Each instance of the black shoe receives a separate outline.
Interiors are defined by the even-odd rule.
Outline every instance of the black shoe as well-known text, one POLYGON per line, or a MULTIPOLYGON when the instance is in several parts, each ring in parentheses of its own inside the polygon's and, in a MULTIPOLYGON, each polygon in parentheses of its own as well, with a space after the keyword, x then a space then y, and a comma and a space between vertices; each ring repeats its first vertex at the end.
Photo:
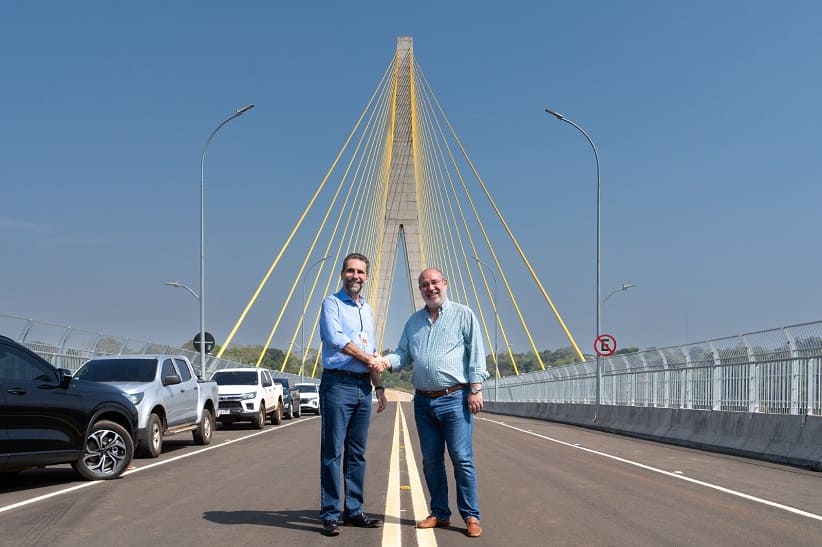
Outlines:
POLYGON ((340 529, 336 520, 330 520, 328 521, 324 521, 323 525, 322 534, 326 536, 338 536, 340 533, 340 529))
POLYGON ((347 526, 351 526, 365 528, 378 528, 382 526, 382 521, 375 519, 369 518, 363 513, 358 514, 358 515, 344 519, 343 524, 347 526))

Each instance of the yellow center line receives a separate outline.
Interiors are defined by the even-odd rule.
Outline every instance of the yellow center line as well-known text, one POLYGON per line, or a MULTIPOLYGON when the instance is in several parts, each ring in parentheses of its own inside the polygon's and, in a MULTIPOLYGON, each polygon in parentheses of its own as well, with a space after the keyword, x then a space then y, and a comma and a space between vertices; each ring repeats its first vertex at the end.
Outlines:
MULTIPOLYGON (((401 545, 401 516, 400 451, 405 455, 409 485, 411 493, 413 518, 415 521, 422 520, 428 515, 428 509, 410 438, 407 422, 400 403, 398 401, 391 456, 385 514, 385 523, 382 542, 382 547, 393 547, 401 545), (404 443, 400 446, 400 424, 404 443)), ((415 529, 418 547, 436 547, 437 545, 433 529, 415 529)))

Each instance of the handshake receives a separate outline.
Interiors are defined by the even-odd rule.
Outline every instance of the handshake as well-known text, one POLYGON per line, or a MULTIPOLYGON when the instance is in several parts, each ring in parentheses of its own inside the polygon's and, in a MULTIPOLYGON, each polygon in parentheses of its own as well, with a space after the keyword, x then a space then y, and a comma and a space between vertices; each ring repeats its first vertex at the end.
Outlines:
POLYGON ((381 373, 387 370, 391 370, 391 364, 387 357, 381 355, 375 352, 369 359, 366 363, 370 370, 374 372, 381 373))

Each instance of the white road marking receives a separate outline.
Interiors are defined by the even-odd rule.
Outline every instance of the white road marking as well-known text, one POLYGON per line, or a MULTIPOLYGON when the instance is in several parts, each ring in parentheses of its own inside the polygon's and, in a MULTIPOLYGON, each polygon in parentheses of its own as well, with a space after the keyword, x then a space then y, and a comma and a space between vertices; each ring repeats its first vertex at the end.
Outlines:
MULTIPOLYGON (((239 438, 227 440, 219 444, 210 445, 186 454, 167 459, 126 471, 120 476, 122 477, 148 469, 153 468, 216 449, 263 434, 275 431, 299 423, 291 421, 291 423, 282 425, 272 428, 262 430, 239 438)), ((104 480, 86 482, 43 495, 28 499, 9 505, 0 507, 0 513, 12 510, 39 502, 50 498, 55 497, 85 488, 108 483, 104 480)), ((307 418, 301 421, 307 421, 315 418, 307 418)))
POLYGON ((487 418, 477 418, 552 442, 597 455, 660 474, 695 484, 748 500, 819 521, 822 521, 822 515, 808 512, 797 508, 747 494, 710 483, 691 478, 674 472, 670 472, 613 455, 583 447, 539 434, 487 418))

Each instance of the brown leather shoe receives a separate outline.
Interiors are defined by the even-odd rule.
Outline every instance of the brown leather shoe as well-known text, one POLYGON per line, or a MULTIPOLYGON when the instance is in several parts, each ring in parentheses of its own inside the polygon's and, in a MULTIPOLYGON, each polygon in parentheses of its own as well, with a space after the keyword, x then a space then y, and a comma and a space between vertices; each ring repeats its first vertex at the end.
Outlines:
POLYGON ((474 517, 470 517, 466 519, 467 530, 466 528, 466 535, 473 538, 480 537, 482 533, 482 527, 480 521, 474 517))
POLYGON ((450 525, 450 520, 442 520, 438 518, 433 515, 430 515, 423 520, 417 522, 417 528, 424 529, 428 529, 438 527, 444 527, 450 525))

